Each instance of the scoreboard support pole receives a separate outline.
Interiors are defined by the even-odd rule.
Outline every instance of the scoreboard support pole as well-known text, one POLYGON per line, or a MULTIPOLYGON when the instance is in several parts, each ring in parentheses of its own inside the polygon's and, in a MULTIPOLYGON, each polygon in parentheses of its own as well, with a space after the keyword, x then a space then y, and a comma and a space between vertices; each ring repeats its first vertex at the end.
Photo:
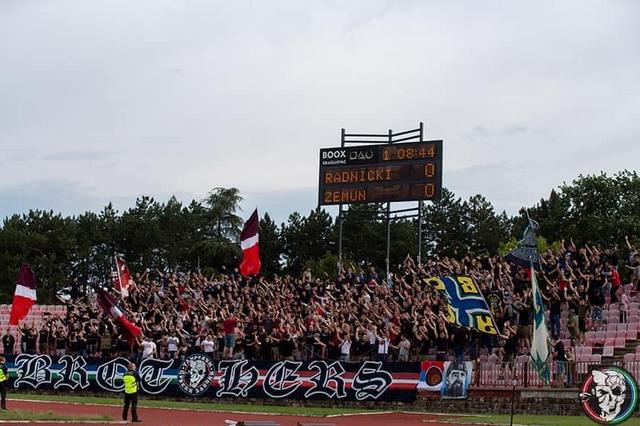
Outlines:
MULTIPOLYGON (((385 261, 386 283, 389 284, 390 280, 390 255, 391 233, 391 221, 406 218, 417 218, 418 223, 417 254, 417 261, 418 265, 422 265, 422 228, 424 201, 419 199, 417 207, 395 211, 391 211, 391 202, 387 202, 385 214, 387 228, 386 233, 386 256, 385 261), (400 216, 397 216, 398 212, 417 212, 417 213, 400 216), (396 215, 392 220, 391 216, 392 213, 396 215)), ((418 128, 394 134, 391 128, 387 134, 347 134, 344 128, 341 129, 341 148, 345 148, 347 144, 361 144, 366 143, 390 145, 400 142, 411 141, 418 139, 419 142, 424 142, 424 125, 421 121, 418 128), (360 138, 374 139, 372 140, 364 140, 360 138), (356 139, 347 140, 347 137, 356 139), (405 136, 401 138, 396 138, 399 136, 405 136)), ((344 211, 344 204, 340 203, 337 217, 338 223, 338 256, 337 263, 338 273, 344 272, 343 263, 343 233, 344 211)))
MULTIPOLYGON (((389 286, 391 282, 390 271, 390 258, 391 226, 391 202, 387 202, 386 217, 387 224, 386 243, 386 256, 385 260, 386 272, 386 285, 389 286)), ((393 133, 392 129, 388 129, 388 144, 393 144, 393 133)))
MULTIPOLYGON (((340 274, 343 270, 342 256, 343 224, 343 204, 339 204, 338 218, 339 226, 338 252, 338 263, 337 261, 338 274, 340 274)), ((341 130, 341 148, 345 148, 345 135, 346 133, 344 127, 341 130)))
POLYGON ((418 235, 417 260, 417 264, 419 267, 422 263, 422 224, 423 206, 423 202, 421 199, 418 203, 418 235))

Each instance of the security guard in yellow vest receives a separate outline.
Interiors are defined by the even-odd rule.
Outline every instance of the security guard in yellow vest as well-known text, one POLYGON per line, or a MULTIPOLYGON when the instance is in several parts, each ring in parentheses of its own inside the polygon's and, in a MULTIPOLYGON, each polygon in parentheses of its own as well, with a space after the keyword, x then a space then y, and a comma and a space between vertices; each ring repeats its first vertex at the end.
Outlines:
POLYGON ((131 405, 132 422, 140 422, 137 413, 137 404, 138 400, 137 396, 140 378, 136 370, 136 365, 133 363, 129 363, 128 370, 123 376, 124 388, 124 406, 122 418, 126 421, 127 420, 129 407, 131 405))
POLYGON ((1 409, 6 410, 6 398, 8 386, 9 382, 8 383, 9 377, 8 370, 5 364, 5 358, 2 356, 0 356, 0 389, 1 405, 1 409))

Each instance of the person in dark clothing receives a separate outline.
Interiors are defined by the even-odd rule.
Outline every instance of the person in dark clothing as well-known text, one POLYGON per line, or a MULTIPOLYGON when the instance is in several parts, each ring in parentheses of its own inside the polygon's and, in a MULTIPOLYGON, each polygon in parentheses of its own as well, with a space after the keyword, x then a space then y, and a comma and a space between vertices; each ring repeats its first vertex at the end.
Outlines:
POLYGON ((464 327, 458 327, 453 334, 452 339, 455 356, 456 361, 460 362, 464 362, 464 356, 465 348, 469 342, 469 332, 468 328, 464 327))
POLYGON ((136 370, 136 365, 133 363, 129 363, 128 370, 123 376, 124 388, 124 404, 122 418, 127 422, 129 408, 131 405, 131 414, 133 422, 140 422, 137 413, 138 393, 138 389, 140 382, 140 377, 136 370))
POLYGON ((6 334, 3 336, 2 341, 5 355, 12 355, 15 343, 15 337, 11 334, 10 329, 7 329, 6 334))
POLYGON ((8 370, 5 364, 5 360, 4 356, 0 356, 0 408, 7 411, 6 402, 6 398, 8 387, 9 381, 8 383, 9 377, 8 370))

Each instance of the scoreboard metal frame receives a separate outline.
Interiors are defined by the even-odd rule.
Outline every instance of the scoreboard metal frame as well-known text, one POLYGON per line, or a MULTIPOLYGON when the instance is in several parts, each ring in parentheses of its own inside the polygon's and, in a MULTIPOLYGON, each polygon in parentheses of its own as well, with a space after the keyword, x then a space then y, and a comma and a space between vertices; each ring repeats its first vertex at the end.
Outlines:
POLYGON ((335 148, 324 148, 320 150, 318 205, 339 205, 344 204, 436 200, 440 198, 442 190, 442 140, 369 145, 335 148))

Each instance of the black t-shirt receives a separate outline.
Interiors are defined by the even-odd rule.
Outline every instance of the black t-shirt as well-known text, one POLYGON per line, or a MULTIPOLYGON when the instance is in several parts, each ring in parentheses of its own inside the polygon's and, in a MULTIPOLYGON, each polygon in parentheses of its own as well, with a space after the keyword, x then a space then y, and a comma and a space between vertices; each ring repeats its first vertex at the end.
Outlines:
POLYGON ((294 342, 290 339, 282 339, 284 340, 280 340, 279 345, 280 354, 284 357, 289 357, 293 355, 294 347, 294 342))
POLYGON ((531 324, 532 308, 533 307, 529 304, 524 304, 520 306, 518 310, 519 314, 519 325, 523 326, 527 326, 531 324))
POLYGON ((555 346, 556 356, 556 361, 567 361, 565 352, 565 348, 563 343, 562 341, 558 341, 555 346))
POLYGON ((469 340, 469 334, 466 328, 460 327, 458 327, 455 332, 453 339, 453 343, 456 345, 460 346, 464 346, 468 344, 469 340))
POLYGON ((10 335, 4 335, 2 339, 4 349, 5 353, 8 352, 13 351, 13 348, 15 343, 15 339, 13 335, 9 334, 10 335))
POLYGON ((550 303, 550 314, 553 315, 560 315, 561 313, 561 302, 559 299, 553 298, 550 303))
POLYGON ((444 336, 442 337, 438 337, 436 340, 436 350, 439 352, 446 352, 448 349, 449 344, 449 340, 445 337, 444 336))

